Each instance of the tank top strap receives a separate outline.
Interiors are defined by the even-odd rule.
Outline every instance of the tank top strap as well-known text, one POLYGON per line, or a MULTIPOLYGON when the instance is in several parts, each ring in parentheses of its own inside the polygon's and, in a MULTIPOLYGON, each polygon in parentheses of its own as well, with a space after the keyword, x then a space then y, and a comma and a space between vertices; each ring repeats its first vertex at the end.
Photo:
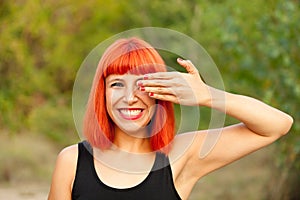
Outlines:
POLYGON ((88 151, 92 156, 93 154, 93 149, 89 142, 85 140, 81 142, 78 144, 82 146, 86 149, 81 149, 84 151, 88 151))
POLYGON ((164 154, 160 152, 156 152, 156 154, 155 161, 153 166, 152 171, 158 170, 166 167, 169 165, 169 158, 164 154))

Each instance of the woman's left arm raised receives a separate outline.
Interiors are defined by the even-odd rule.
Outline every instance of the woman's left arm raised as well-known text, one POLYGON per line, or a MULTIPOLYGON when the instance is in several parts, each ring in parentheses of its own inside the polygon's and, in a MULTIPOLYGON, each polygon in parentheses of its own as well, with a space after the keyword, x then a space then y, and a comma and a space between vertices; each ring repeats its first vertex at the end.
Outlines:
POLYGON ((188 158, 185 168, 193 178, 199 178, 212 171, 236 160, 275 141, 277 139, 286 134, 292 126, 293 120, 291 116, 256 99, 246 96, 230 93, 208 86, 202 81, 196 67, 190 61, 186 60, 178 59, 178 63, 184 67, 188 73, 170 72, 165 72, 148 74, 146 80, 142 80, 140 84, 145 92, 149 92, 153 98, 169 101, 180 104, 193 106, 196 105, 209 107, 223 112, 235 118, 241 122, 237 124, 221 128, 217 130, 221 134, 216 144, 209 154, 203 158, 199 158, 199 153, 205 141, 206 134, 210 134, 209 130, 196 131, 189 134, 196 134, 196 138, 186 154, 188 158))

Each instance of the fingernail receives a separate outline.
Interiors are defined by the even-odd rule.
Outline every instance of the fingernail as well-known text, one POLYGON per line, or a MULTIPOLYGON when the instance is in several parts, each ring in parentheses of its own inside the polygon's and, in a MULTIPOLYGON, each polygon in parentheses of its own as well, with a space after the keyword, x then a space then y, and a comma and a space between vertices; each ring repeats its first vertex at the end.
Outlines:
POLYGON ((137 84, 138 86, 142 86, 144 84, 140 81, 138 81, 137 84))
POLYGON ((183 59, 179 58, 176 59, 179 61, 183 61, 183 59))
POLYGON ((143 77, 144 80, 148 80, 149 78, 147 74, 146 73, 143 77))
POLYGON ((141 86, 140 89, 140 91, 145 91, 145 87, 141 86))
POLYGON ((150 96, 152 97, 154 94, 153 92, 150 92, 149 95, 150 96))

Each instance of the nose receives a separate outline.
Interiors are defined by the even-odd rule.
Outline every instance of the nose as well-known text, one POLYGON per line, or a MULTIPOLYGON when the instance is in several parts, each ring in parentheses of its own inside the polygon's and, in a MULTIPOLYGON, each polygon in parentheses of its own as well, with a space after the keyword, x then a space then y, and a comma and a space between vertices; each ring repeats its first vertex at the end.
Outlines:
POLYGON ((138 89, 137 87, 133 87, 131 88, 127 88, 124 96, 124 101, 126 101, 129 105, 133 104, 138 101, 137 94, 138 89))

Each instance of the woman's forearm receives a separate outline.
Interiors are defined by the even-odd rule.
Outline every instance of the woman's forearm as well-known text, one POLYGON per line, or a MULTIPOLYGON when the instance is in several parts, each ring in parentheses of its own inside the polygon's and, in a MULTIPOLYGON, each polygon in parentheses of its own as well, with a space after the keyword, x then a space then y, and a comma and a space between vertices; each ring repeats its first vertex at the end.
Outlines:
POLYGON ((208 102, 206 106, 219 110, 235 118, 245 124, 245 126, 257 134, 264 136, 273 136, 286 134, 289 130, 293 122, 292 117, 287 114, 264 103, 256 99, 246 96, 234 94, 226 92, 210 87, 211 98, 208 102))

